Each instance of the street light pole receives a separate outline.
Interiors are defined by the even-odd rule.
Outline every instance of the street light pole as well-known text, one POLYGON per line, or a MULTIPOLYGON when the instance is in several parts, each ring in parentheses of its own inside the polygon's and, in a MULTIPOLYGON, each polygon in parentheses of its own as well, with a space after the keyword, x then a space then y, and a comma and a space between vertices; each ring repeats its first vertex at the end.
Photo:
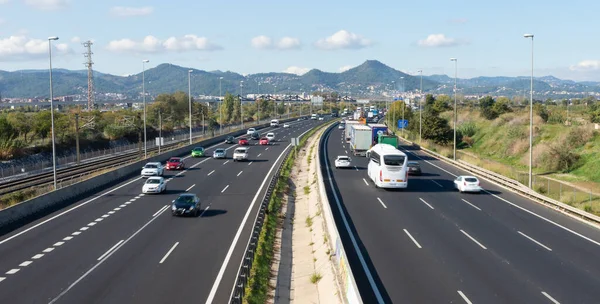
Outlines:
POLYGON ((533 140, 533 71, 534 55, 533 51, 534 43, 534 34, 525 34, 523 38, 531 38, 531 69, 530 92, 530 127, 529 150, 529 178, 528 185, 531 190, 532 188, 532 170, 533 158, 532 154, 533 150, 532 144, 533 140))
POLYGON ((162 118, 160 109, 160 107, 158 111, 159 121, 159 136, 158 151, 159 155, 161 153, 162 137, 162 118))
POLYGON ((224 77, 220 77, 219 80, 219 88, 220 92, 219 97, 219 116, 220 124, 219 122, 220 129, 220 133, 222 136, 222 127, 223 123, 222 116, 222 89, 221 82, 223 78, 224 77))
POLYGON ((244 129, 243 106, 243 79, 240 83, 240 104, 241 122, 241 129, 244 129))
POLYGON ((258 81, 257 90, 257 101, 256 99, 257 107, 257 117, 258 123, 260 126, 260 100, 261 102, 260 95, 260 87, 261 83, 259 82, 258 81))
POLYGON ((274 85, 273 97, 274 101, 274 117, 272 118, 276 118, 278 114, 277 111, 277 105, 276 90, 277 86, 275 85, 274 85))
POLYGON ((419 142, 423 141, 422 140, 422 105, 423 101, 422 82, 422 70, 417 71, 420 73, 420 93, 419 112, 419 142))
MULTIPOLYGON (((405 109, 406 103, 404 100, 404 96, 402 98, 402 136, 404 136, 404 131, 405 127, 404 123, 405 119, 405 109)), ((404 94, 406 90, 405 87, 405 82, 404 77, 401 77, 402 81, 402 89, 403 95, 405 95, 407 94, 404 94)))
POLYGON ((144 158, 147 158, 147 133, 146 128, 147 130, 146 123, 146 104, 145 83, 145 63, 149 63, 149 60, 144 60, 142 61, 143 65, 143 70, 142 74, 143 78, 142 84, 143 92, 143 112, 144 116, 143 120, 144 134, 144 158))
POLYGON ((192 141, 192 107, 191 88, 191 75, 193 71, 194 70, 188 70, 188 88, 189 108, 189 140, 190 146, 193 142, 192 141))
POLYGON ((54 117, 53 94, 52 71, 52 64, 51 41, 60 39, 57 37, 48 37, 49 55, 49 77, 50 95, 51 117, 51 122, 52 144, 52 150, 53 172, 53 184, 54 190, 57 190, 57 184, 56 161, 56 155, 55 140, 54 117))
POLYGON ((454 131, 453 150, 453 160, 457 161, 456 160, 456 145, 457 147, 456 138, 456 134, 457 114, 457 58, 451 58, 450 60, 455 62, 455 74, 454 95, 454 110, 453 127, 454 131))

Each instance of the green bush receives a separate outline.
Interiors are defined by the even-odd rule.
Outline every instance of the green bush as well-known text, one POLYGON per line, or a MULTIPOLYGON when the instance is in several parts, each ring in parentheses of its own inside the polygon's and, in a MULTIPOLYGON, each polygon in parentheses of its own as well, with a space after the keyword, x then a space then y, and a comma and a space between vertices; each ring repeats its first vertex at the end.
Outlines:
POLYGON ((463 136, 472 137, 476 134, 477 130, 477 127, 475 123, 471 121, 466 121, 468 122, 465 122, 458 127, 458 130, 463 136))

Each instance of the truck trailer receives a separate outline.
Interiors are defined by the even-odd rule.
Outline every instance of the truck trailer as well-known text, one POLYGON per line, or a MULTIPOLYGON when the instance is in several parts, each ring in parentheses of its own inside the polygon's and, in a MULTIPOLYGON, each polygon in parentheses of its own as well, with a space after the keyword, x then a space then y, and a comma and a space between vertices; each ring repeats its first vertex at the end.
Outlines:
POLYGON ((350 145, 353 155, 357 156, 358 155, 362 156, 366 156, 366 152, 371 148, 372 144, 372 140, 371 136, 372 132, 371 128, 369 126, 361 125, 351 125, 351 132, 350 145))
POLYGON ((388 133, 388 129, 386 125, 382 124, 369 124, 372 130, 372 141, 373 145, 377 143, 379 135, 387 135, 388 133))
POLYGON ((347 143, 350 139, 351 127, 353 125, 358 125, 361 123, 358 121, 347 120, 345 124, 344 138, 343 138, 347 143))
POLYGON ((398 140, 397 136, 393 135, 389 135, 381 134, 383 135, 379 135, 378 138, 377 143, 380 144, 388 144, 394 147, 394 148, 398 148, 398 140))

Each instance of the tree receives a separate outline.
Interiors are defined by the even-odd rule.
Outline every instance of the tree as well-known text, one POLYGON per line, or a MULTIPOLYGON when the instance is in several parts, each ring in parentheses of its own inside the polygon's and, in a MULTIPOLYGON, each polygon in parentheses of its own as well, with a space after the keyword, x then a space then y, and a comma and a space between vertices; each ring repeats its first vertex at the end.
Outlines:
POLYGON ((498 114, 494 111, 493 107, 495 102, 493 98, 490 96, 486 96, 479 100, 479 102, 481 111, 481 115, 485 118, 489 120, 492 120, 498 117, 498 114))
POLYGON ((535 103, 533 108, 534 112, 545 122, 547 122, 549 118, 550 114, 548 111, 546 106, 539 103, 535 103))
POLYGON ((590 122, 593 123, 600 123, 600 103, 594 103, 589 106, 589 114, 590 122))
POLYGON ((436 99, 435 98, 432 94, 427 94, 425 98, 425 102, 424 107, 429 107, 434 105, 436 99))
POLYGON ((234 100, 233 107, 233 111, 232 115, 230 122, 234 122, 241 121, 241 101, 237 96, 234 100))
POLYGON ((28 142, 27 137, 28 133, 32 131, 32 125, 26 114, 22 112, 12 112, 8 114, 7 119, 8 121, 19 134, 19 136, 23 136, 25 144, 28 142))
POLYGON ((234 97, 230 93, 226 93, 226 94, 222 103, 222 108, 224 116, 222 120, 230 122, 234 120, 233 118, 234 116, 234 102, 235 104, 234 97))
POLYGON ((509 106, 510 101, 508 98, 504 97, 499 97, 494 103, 492 107, 492 110, 499 116, 506 113, 511 112, 512 110, 509 106))
POLYGON ((448 121, 440 117, 433 111, 428 111, 424 113, 423 120, 423 138, 431 140, 438 144, 445 145, 453 141, 453 131, 448 124, 448 121))
POLYGON ((33 127, 34 133, 38 136, 43 140, 47 138, 51 130, 51 115, 50 111, 40 111, 42 112, 38 112, 34 115, 33 122, 33 127))

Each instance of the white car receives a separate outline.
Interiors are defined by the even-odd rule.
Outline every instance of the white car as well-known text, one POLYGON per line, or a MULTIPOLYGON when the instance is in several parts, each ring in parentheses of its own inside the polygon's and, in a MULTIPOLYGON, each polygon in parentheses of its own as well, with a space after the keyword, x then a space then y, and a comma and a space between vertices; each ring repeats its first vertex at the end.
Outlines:
POLYGON ((290 125, 286 123, 286 124, 283 125, 283 128, 289 128, 290 126, 290 125))
POLYGON ((337 156, 336 160, 335 161, 335 167, 338 168, 347 168, 351 166, 351 158, 347 156, 337 156))
POLYGON ((454 187, 460 192, 474 192, 478 193, 481 192, 482 188, 480 186, 480 182, 476 177, 472 176, 458 176, 454 181, 454 187))
POLYGON ((345 129, 345 124, 339 124, 338 127, 338 129, 345 129))
POLYGON ((268 133, 267 133, 266 137, 269 141, 270 142, 274 142, 275 140, 275 133, 271 132, 270 132, 268 133))
POLYGON ((324 120, 324 116, 323 118, 322 116, 317 119, 320 121, 324 120))
POLYGON ((235 149, 232 157, 234 161, 244 161, 248 160, 248 151, 249 149, 245 147, 240 147, 236 149, 235 149))
POLYGON ((160 162, 149 162, 142 168, 141 175, 143 177, 158 176, 162 176, 164 172, 164 168, 160 162))
POLYGON ((166 191, 166 182, 164 178, 162 177, 149 177, 144 184, 142 189, 142 193, 146 194, 151 193, 162 193, 166 191))
POLYGON ((272 121, 271 119, 270 126, 271 127, 278 127, 279 125, 279 120, 275 119, 273 119, 272 121))
POLYGON ((250 135, 256 132, 256 129, 254 128, 249 128, 247 131, 247 135, 250 135))

